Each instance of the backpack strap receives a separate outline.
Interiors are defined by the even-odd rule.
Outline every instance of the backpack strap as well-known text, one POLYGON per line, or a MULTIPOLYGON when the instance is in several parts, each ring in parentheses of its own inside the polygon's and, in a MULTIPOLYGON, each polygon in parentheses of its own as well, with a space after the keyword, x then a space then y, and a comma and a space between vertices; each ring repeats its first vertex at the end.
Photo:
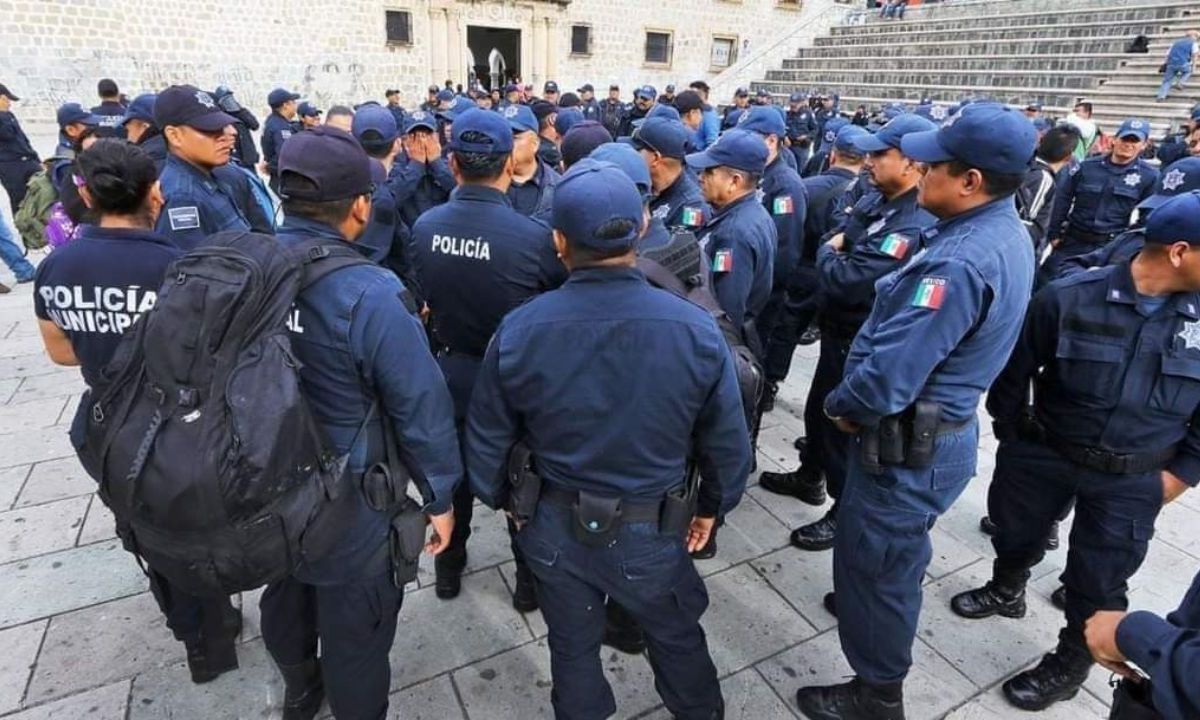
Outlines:
POLYGON ((303 291, 321 279, 341 269, 358 265, 376 265, 352 247, 348 245, 325 239, 314 238, 309 239, 289 248, 289 252, 301 266, 302 274, 300 290, 303 291))
POLYGON ((669 291, 681 297, 688 297, 689 289, 682 280, 654 259, 639 255, 636 259, 636 266, 648 279, 655 286, 669 291))

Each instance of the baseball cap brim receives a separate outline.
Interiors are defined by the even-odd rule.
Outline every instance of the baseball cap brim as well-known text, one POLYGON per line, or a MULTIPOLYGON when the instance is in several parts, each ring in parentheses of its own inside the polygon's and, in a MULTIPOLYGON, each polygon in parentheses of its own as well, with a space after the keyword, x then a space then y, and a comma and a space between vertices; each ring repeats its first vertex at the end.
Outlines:
POLYGON ((939 130, 933 130, 906 134, 901 140, 901 150, 904 155, 913 160, 926 163, 945 162, 956 158, 944 148, 938 139, 939 130))
POLYGON ((723 163, 715 159, 707 152, 703 152, 693 153, 686 155, 685 160, 688 166, 698 170, 721 166, 723 163))
POLYGON ((231 116, 223 112, 217 111, 193 118, 181 124, 203 132, 214 132, 222 129, 227 126, 235 124, 236 120, 231 116))
POLYGON ((427 120, 419 120, 413 122, 404 129, 405 134, 409 133, 414 130, 419 128, 423 128, 436 133, 437 128, 434 122, 427 120))
POLYGON ((885 142, 876 135, 872 134, 855 137, 850 140, 851 145, 860 152, 865 153, 885 151, 895 146, 893 146, 885 142))
POLYGON ((1178 195, 1159 194, 1155 194, 1148 197, 1136 206, 1138 210, 1152 210, 1156 209, 1178 195))
POLYGON ((1146 140, 1148 136, 1144 133, 1139 131, 1130 131, 1119 135, 1119 139, 1123 140, 1131 137, 1136 138, 1136 141, 1140 142, 1146 140))

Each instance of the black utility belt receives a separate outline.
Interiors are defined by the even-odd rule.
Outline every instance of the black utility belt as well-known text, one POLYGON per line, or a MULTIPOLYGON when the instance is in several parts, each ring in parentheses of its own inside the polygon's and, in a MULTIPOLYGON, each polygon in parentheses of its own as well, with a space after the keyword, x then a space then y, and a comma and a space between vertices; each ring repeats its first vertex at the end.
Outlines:
POLYGON ((483 352, 479 353, 460 350, 443 345, 436 348, 435 355, 439 357, 446 356, 463 357, 477 361, 482 361, 484 356, 483 352))
POLYGON ((1068 237, 1090 244, 1101 245, 1106 244, 1114 238, 1118 233, 1102 233, 1087 231, 1069 227, 1066 233, 1068 237))
POLYGON ((919 401, 903 412, 882 418, 878 426, 864 428, 860 434, 863 469, 870 474, 882 474, 884 466, 897 466, 918 469, 927 468, 933 465, 934 444, 937 437, 956 433, 970 426, 974 421, 974 417, 959 421, 946 421, 941 419, 941 407, 939 403, 927 401, 919 401))
POLYGON ((1026 416, 1017 421, 1016 434, 1020 439, 1049 447, 1068 460, 1092 470, 1109 474, 1139 474, 1163 469, 1177 455, 1177 446, 1172 446, 1145 453, 1119 453, 1104 449, 1071 443, 1053 436, 1034 418, 1026 416))
POLYGON ((541 488, 540 500, 571 510, 576 539, 588 545, 601 546, 609 544, 621 526, 632 523, 657 523, 661 533, 682 535, 690 523, 695 510, 694 499, 687 496, 683 486, 659 499, 651 500, 625 498, 598 494, 545 484, 541 488))

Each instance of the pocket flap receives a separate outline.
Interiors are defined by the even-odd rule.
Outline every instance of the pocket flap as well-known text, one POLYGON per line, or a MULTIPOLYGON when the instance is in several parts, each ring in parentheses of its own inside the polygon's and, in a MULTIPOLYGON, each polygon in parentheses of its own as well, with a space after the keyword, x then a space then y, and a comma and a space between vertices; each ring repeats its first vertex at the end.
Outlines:
POLYGON ((1195 380, 1200 380, 1200 359, 1180 357, 1163 356, 1161 366, 1161 370, 1164 375, 1168 375, 1187 378, 1195 380))
POLYGON ((1125 351, 1123 346, 1087 340, 1063 334, 1058 341, 1056 353, 1057 358, 1103 362, 1117 363, 1123 360, 1125 351))

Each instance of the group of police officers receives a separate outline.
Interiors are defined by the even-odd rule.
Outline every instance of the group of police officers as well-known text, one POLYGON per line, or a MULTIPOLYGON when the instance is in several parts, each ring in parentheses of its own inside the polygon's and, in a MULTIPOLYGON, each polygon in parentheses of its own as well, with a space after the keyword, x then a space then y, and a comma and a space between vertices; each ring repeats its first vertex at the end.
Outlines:
MULTIPOLYGON (((821 355, 807 396, 798 470, 760 475, 763 489, 830 509, 790 538, 803 551, 833 550, 834 586, 826 599, 855 677, 841 685, 799 688, 798 707, 808 718, 901 719, 933 527, 975 476, 982 393, 999 446, 985 523, 997 552, 992 580, 952 599, 962 618, 1023 617, 1028 577, 1074 507, 1062 596, 1067 621, 1053 653, 1003 685, 1015 706, 1035 711, 1075 695, 1096 660, 1126 677, 1147 674, 1157 712, 1168 719, 1200 716, 1200 580, 1178 613, 1166 619, 1127 610, 1126 583, 1142 563, 1161 508, 1200 478, 1200 271, 1200 156, 1157 168, 1142 159, 1150 126, 1137 118, 1121 124, 1110 153, 1074 160, 1079 133, 994 102, 886 108, 864 125, 841 116, 835 96, 792 96, 786 109, 742 90, 720 118, 699 81, 678 95, 640 86, 628 107, 615 86, 598 102, 590 85, 560 96, 554 82, 535 100, 514 86, 468 99, 434 85, 421 109, 400 108, 398 93, 303 124, 321 113, 284 88, 269 93, 260 167, 249 130, 258 125, 229 92, 180 85, 134 99, 114 126, 129 136, 95 139, 96 116, 75 104, 60 111, 67 177, 85 206, 78 238, 47 256, 37 271, 37 314, 52 360, 82 366, 91 384, 114 348, 113 333, 64 322, 59 287, 154 287, 148 278, 219 230, 274 232, 284 246, 311 240, 351 244, 376 263, 329 274, 301 292, 289 324, 305 387, 327 438, 339 453, 350 451, 365 420, 370 430, 360 467, 383 455, 385 415, 412 471, 426 478, 438 598, 460 595, 475 500, 506 510, 516 568, 512 605, 523 613, 540 608, 548 625, 555 716, 602 719, 617 710, 600 662, 601 643, 648 654, 661 698, 675 718, 723 718, 719 683, 700 623, 708 595, 691 559, 715 555, 717 529, 739 502, 754 465, 755 428, 787 375, 797 343, 819 339, 821 355), (746 414, 729 339, 708 311, 649 283, 638 259, 688 233, 699 240, 711 294, 768 381, 756 412, 746 414)), ((387 519, 363 503, 329 556, 305 559, 292 577, 268 587, 262 601, 264 641, 286 680, 285 719, 313 718, 327 699, 336 718, 382 718, 388 705, 389 655, 403 594, 386 567, 387 519)), ((152 574, 152 585, 199 683, 236 667, 237 614, 225 599, 190 598, 152 574)), ((1 113, 4 133, 25 138, 11 113, 1 113)))

